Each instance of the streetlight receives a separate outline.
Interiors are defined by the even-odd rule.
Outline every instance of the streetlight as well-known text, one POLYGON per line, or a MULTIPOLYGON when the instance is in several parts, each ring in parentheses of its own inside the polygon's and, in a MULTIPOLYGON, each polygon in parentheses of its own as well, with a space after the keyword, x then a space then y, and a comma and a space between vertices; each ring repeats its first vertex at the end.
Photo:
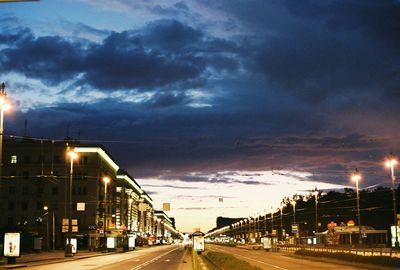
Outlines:
POLYGON ((318 198, 319 192, 315 186, 315 190, 311 193, 314 195, 315 199, 315 233, 319 232, 318 231, 318 213, 317 209, 318 205, 318 198))
POLYGON ((133 220, 132 213, 133 203, 133 199, 131 198, 128 199, 130 210, 129 226, 128 226, 130 231, 133 231, 133 220))
POLYGON ((48 206, 44 206, 43 209, 45 211, 46 219, 46 250, 50 249, 49 248, 49 219, 48 210, 48 206))
MULTIPOLYGON (((48 249, 50 248, 50 244, 49 225, 49 210, 48 206, 44 206, 43 209, 45 211, 44 215, 46 215, 46 248, 48 249)), ((52 211, 52 249, 55 250, 55 222, 54 211, 52 211)))
POLYGON ((395 180, 394 167, 398 162, 396 158, 391 152, 386 161, 386 166, 390 168, 391 170, 392 189, 393 199, 393 207, 394 217, 395 237, 395 248, 399 248, 398 231, 397 216, 396 197, 395 180))
POLYGON ((280 221, 281 237, 282 239, 280 240, 284 240, 283 229, 283 205, 281 205, 279 209, 280 209, 280 221))
POLYGON ((249 239, 249 230, 250 232, 249 227, 249 223, 247 218, 245 219, 244 220, 244 238, 246 243, 246 237, 247 239, 247 243, 249 239), (246 226, 247 227, 247 231, 246 228, 246 226), (247 226, 246 225, 247 222, 247 226))
POLYGON ((65 248, 65 257, 70 257, 74 256, 74 255, 72 251, 72 245, 71 241, 72 235, 72 199, 73 169, 74 160, 78 157, 77 153, 72 149, 72 150, 68 148, 67 153, 70 159, 70 173, 69 190, 68 195, 69 199, 68 200, 69 204, 68 211, 69 209, 68 220, 68 241, 65 248))
POLYGON ((259 235, 259 213, 257 212, 255 219, 256 224, 255 222, 256 231, 255 236, 256 234, 256 242, 258 241, 259 235))
POLYGON ((106 240, 107 242, 106 233, 106 225, 107 219, 106 221, 107 207, 107 185, 111 180, 108 176, 104 176, 102 179, 104 183, 104 220, 103 224, 104 240, 105 238, 104 243, 106 247, 106 240))
POLYGON ((294 215, 293 220, 294 224, 296 224, 296 201, 291 201, 291 203, 293 207, 293 211, 294 215))
MULTIPOLYGON (((240 223, 240 228, 239 233, 240 231, 240 238, 239 236, 240 240, 241 240, 242 240, 242 236, 243 234, 243 238, 244 240, 244 235, 243 224, 243 220, 241 220, 240 223)), ((241 242, 243 241, 239 241, 241 242)))
POLYGON ((9 107, 7 103, 7 94, 5 90, 5 86, 4 81, 0 86, 0 186, 1 188, 2 174, 2 156, 3 136, 3 130, 4 114, 4 110, 5 112, 8 108, 9 107))
POLYGON ((273 207, 271 207, 271 236, 273 236, 274 224, 273 207))
POLYGON ((351 179, 356 183, 356 187, 357 205, 357 215, 359 230, 359 244, 362 244, 361 233, 361 229, 360 212, 360 207, 359 190, 359 181, 361 178, 361 176, 357 168, 356 168, 354 173, 352 174, 351 179))

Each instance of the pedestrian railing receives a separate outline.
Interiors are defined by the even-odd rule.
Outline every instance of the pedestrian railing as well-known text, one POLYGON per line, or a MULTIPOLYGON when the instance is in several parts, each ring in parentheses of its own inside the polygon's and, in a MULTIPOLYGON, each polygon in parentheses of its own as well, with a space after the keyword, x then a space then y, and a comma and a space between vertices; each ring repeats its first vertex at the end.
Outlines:
POLYGON ((294 252, 298 250, 305 250, 317 252, 338 253, 346 253, 358 255, 363 256, 382 256, 394 258, 400 258, 400 251, 395 249, 387 248, 361 248, 339 247, 331 247, 309 246, 304 246, 284 245, 280 246, 281 250, 290 252, 294 252))

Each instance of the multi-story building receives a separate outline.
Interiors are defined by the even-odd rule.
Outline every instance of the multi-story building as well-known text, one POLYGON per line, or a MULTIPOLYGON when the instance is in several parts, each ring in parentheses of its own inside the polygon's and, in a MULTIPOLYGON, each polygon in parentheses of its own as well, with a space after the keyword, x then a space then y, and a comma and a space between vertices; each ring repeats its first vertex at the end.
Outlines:
POLYGON ((180 235, 179 231, 176 230, 174 223, 174 219, 165 214, 165 212, 160 210, 155 210, 154 213, 154 234, 158 242, 163 243, 167 243, 172 241, 172 239, 182 237, 182 235, 180 235))
MULTIPOLYGON (((127 233, 134 232, 140 237, 144 238, 155 233, 153 201, 129 173, 121 169, 101 145, 82 144, 69 138, 64 141, 37 140, 25 138, 22 139, 10 139, 4 142, 2 177, 0 183, 0 229, 4 231, 16 230, 20 231, 25 235, 43 237, 44 246, 62 248, 65 244, 69 212, 71 208, 72 228, 73 235, 78 238, 78 244, 93 249, 102 247, 105 243, 105 236, 117 237, 119 246, 124 244, 127 233), (72 150, 78 155, 77 159, 71 162, 71 158, 67 155, 67 150, 72 150)), ((24 241, 31 241, 29 237, 23 237, 24 241)), ((31 247, 32 243, 26 243, 25 247, 31 247)))

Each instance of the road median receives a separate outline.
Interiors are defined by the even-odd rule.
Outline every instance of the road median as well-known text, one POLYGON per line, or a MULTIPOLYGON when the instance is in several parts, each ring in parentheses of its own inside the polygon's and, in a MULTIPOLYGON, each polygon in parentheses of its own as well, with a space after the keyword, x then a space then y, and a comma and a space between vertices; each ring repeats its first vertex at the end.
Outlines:
POLYGON ((204 257, 208 263, 210 265, 214 268, 211 269, 224 270, 261 270, 261 268, 254 266, 250 265, 247 261, 241 260, 234 256, 226 253, 210 251, 206 253, 205 252, 204 257))
POLYGON ((327 252, 319 252, 307 250, 301 250, 301 249, 294 252, 295 256, 307 257, 311 257, 318 260, 329 259, 335 260, 335 262, 342 262, 348 264, 353 264, 351 265, 357 264, 376 265, 369 269, 378 269, 375 267, 379 267, 379 269, 391 269, 398 269, 400 263, 400 259, 396 258, 392 258, 384 256, 361 256, 353 254, 346 253, 340 252, 333 253, 327 252))

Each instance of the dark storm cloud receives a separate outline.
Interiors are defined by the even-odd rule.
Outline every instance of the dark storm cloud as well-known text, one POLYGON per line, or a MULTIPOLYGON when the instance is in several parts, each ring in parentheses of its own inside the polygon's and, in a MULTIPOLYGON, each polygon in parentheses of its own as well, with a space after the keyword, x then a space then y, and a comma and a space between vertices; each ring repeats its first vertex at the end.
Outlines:
MULTIPOLYGON (((249 180, 237 180, 232 177, 236 174, 230 172, 225 175, 219 173, 215 175, 173 175, 165 174, 157 177, 164 179, 168 179, 181 181, 191 183, 201 183, 222 184, 232 184, 255 185, 270 185, 269 183, 259 182, 261 181, 249 180)), ((237 176, 241 176, 237 174, 235 175, 237 176)))
POLYGON ((378 148, 382 146, 381 144, 377 142, 372 139, 368 139, 364 137, 359 134, 350 134, 343 137, 289 137, 283 138, 278 140, 278 145, 285 145, 289 147, 296 145, 301 146, 303 145, 308 147, 313 146, 318 148, 322 147, 325 149, 330 148, 334 148, 338 149, 342 148, 353 149, 361 149, 366 150, 372 148, 378 148))
MULTIPOLYGON (((113 99, 85 104, 59 104, 51 108, 39 108, 18 116, 18 124, 28 115, 37 136, 65 137, 66 123, 75 133, 82 128, 81 139, 104 141, 122 166, 135 172, 135 176, 158 176, 162 170, 177 170, 176 178, 188 182, 237 184, 227 176, 188 175, 189 171, 254 170, 267 169, 312 172, 311 179, 341 183, 348 183, 348 175, 356 166, 372 175, 370 181, 381 181, 384 171, 380 163, 389 151, 400 150, 398 140, 385 138, 388 133, 382 126, 387 126, 392 118, 390 134, 398 134, 399 130, 397 123, 400 76, 399 31, 399 1, 234 1, 198 1, 216 12, 221 11, 227 33, 223 39, 212 36, 202 28, 191 26, 176 20, 160 20, 152 22, 141 28, 109 33, 93 33, 108 35, 102 42, 73 41, 56 36, 35 37, 28 28, 8 28, 0 33, 6 48, 0 47, 0 69, 2 73, 13 71, 55 86, 72 78, 75 86, 83 86, 83 90, 94 88, 106 91, 135 89, 139 92, 152 91, 152 97, 142 102, 131 103, 113 99), (196 98, 184 90, 197 88, 208 96, 209 107, 199 108, 189 107, 196 98), (235 35, 230 36, 229 30, 234 30, 235 35)), ((168 16, 191 12, 183 1, 171 7, 155 6, 151 11, 168 16)), ((262 185, 249 179, 243 184, 262 185)))
MULTIPOLYGON (((141 106, 133 107, 129 104, 105 102, 104 103, 86 104, 67 104, 57 107, 32 110, 25 115, 16 115, 11 123, 7 125, 7 135, 11 129, 22 135, 24 119, 29 118, 28 135, 39 138, 46 137, 63 139, 67 134, 67 126, 69 126, 69 136, 76 138, 80 129, 80 141, 101 143, 108 149, 119 165, 132 173, 136 178, 155 177, 191 183, 262 185, 268 184, 252 180, 251 176, 243 176, 241 180, 236 180, 230 171, 243 170, 272 170, 278 175, 287 170, 310 172, 314 174, 310 179, 347 184, 349 175, 356 167, 370 175, 366 180, 373 184, 385 181, 384 170, 380 164, 384 158, 388 142, 381 138, 363 136, 356 134, 335 137, 311 136, 307 137, 281 136, 259 137, 261 136, 235 138, 236 134, 240 131, 227 123, 212 117, 212 111, 204 116, 204 122, 198 117, 189 117, 183 121, 182 117, 167 111, 166 114, 148 113, 141 106), (234 134, 221 138, 224 130, 234 134), (174 171, 160 175, 160 171, 170 170, 174 171), (198 171, 203 173, 191 175, 189 171, 198 171), (212 172, 224 170, 229 172, 216 174, 212 172), (98 128, 106 123, 108 128, 98 128)), ((289 172, 284 172, 286 176, 297 177, 289 172)))
MULTIPOLYGON (((35 37, 25 28, 13 33, 4 33, 3 42, 14 42, 12 47, 1 49, 0 70, 4 72, 16 72, 21 73, 28 77, 41 79, 46 84, 55 85, 67 80, 75 80, 77 85, 87 85, 103 90, 136 89, 147 91, 169 87, 178 90, 183 90, 203 84, 205 70, 208 66, 214 70, 228 70, 233 71, 237 66, 234 59, 225 56, 226 51, 234 47, 231 43, 207 36, 200 31, 173 20, 163 20, 150 23, 142 29, 111 33, 99 44, 95 43, 72 41, 56 36, 35 37), (23 39, 23 42, 15 42, 23 39)), ((94 34, 100 35, 97 29, 94 34)), ((103 36, 105 31, 100 31, 103 36)), ((88 31, 87 26, 84 31, 88 31)))
POLYGON ((71 79, 75 76, 82 65, 84 55, 81 50, 80 44, 70 42, 58 37, 43 37, 35 38, 31 35, 27 35, 24 31, 24 35, 29 38, 24 38, 23 42, 18 42, 15 47, 8 48, 1 50, 0 63, 0 71, 4 73, 12 71, 21 73, 28 77, 37 78, 41 79, 42 81, 51 85, 55 85, 65 80, 71 79))
POLYGON ((166 188, 164 187, 175 189, 198 189, 200 188, 194 187, 181 186, 171 185, 162 184, 164 185, 157 185, 145 184, 141 186, 144 186, 142 187, 158 188, 162 187, 166 188))
POLYGON ((162 93, 158 93, 153 97, 150 100, 147 104, 151 107, 155 107, 155 108, 176 106, 178 105, 185 104, 188 102, 188 98, 185 94, 179 93, 175 94, 171 93, 167 93, 161 92, 162 93))
POLYGON ((191 12, 190 11, 187 5, 184 1, 180 1, 171 6, 165 7, 167 6, 157 5, 153 6, 148 8, 150 11, 157 14, 170 16, 189 15, 187 14, 191 12))
POLYGON ((30 29, 25 27, 20 27, 17 19, 13 17, 5 17, 0 19, 0 24, 2 25, 2 29, 0 32, 0 44, 7 44, 8 46, 12 46, 19 43, 32 38, 32 33, 30 29))
MULTIPOLYGON (((387 95, 388 87, 397 85, 400 81, 400 74, 393 78, 392 73, 400 69, 400 56, 397 51, 400 46, 400 37, 398 33, 400 26, 400 5, 398 1, 392 0, 384 1, 248 1, 244 3, 240 1, 199 1, 223 11, 226 16, 230 16, 246 29, 252 29, 257 37, 249 41, 252 54, 248 56, 254 60, 254 66, 248 66, 254 71, 265 75, 275 87, 276 91, 283 92, 299 97, 302 101, 315 104, 331 101, 327 99, 337 96, 348 96, 350 91, 356 93, 362 101, 366 93, 374 94, 378 97, 387 95)), ((355 104, 353 99, 348 105, 355 104)))

